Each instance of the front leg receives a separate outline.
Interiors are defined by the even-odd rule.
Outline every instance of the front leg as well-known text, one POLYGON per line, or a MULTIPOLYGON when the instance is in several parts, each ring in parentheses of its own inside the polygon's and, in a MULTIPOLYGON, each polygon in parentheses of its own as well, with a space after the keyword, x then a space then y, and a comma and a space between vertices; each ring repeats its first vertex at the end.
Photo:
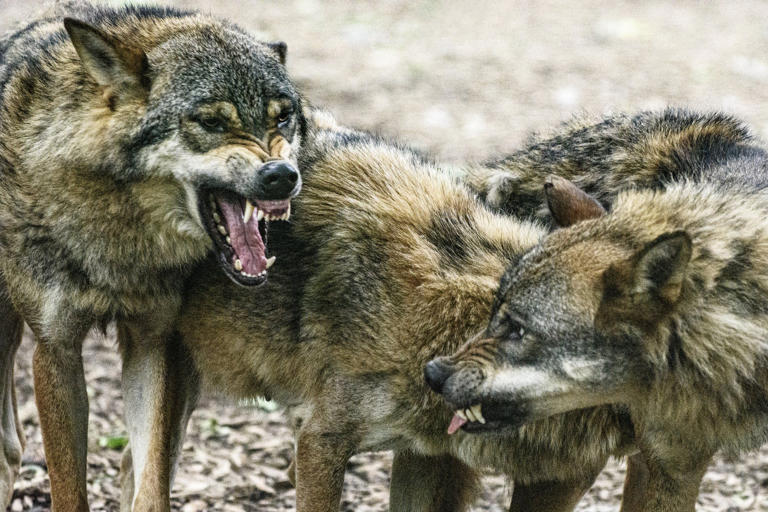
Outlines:
POLYGON ((516 482, 514 486, 510 512, 571 512, 586 493, 590 489, 601 470, 602 466, 595 468, 584 468, 583 477, 567 480, 555 480, 535 482, 528 484, 520 484, 516 482))
POLYGON ((651 458, 647 459, 648 469, 648 477, 644 499, 645 506, 641 509, 645 512, 695 512, 695 505, 698 495, 701 481, 711 460, 711 455, 699 456, 686 461, 685 468, 669 468, 661 461, 651 458))
POLYGON ((4 508, 10 505, 14 483, 21 465, 21 459, 24 447, 24 434, 19 422, 14 381, 14 363, 17 350, 21 342, 23 327, 23 320, 15 310, 7 297, 4 282, 0 276, 0 444, 0 507, 4 508))
POLYGON ((352 425, 344 422, 344 413, 340 411, 327 411, 324 415, 316 410, 310 418, 302 424, 297 436, 295 467, 297 512, 338 512, 340 504, 345 472, 348 461, 355 452, 358 445, 357 431, 352 425))
POLYGON ((643 512, 645 495, 649 477, 649 468, 644 454, 640 452, 627 457, 627 469, 621 504, 620 512, 643 512))
POLYGON ((36 328, 37 342, 33 360, 34 388, 47 464, 51 483, 52 510, 56 512, 79 512, 88 510, 86 482, 87 456, 88 403, 81 350, 87 328, 59 331, 55 333, 36 328))
POLYGON ((393 461, 390 490, 390 510, 398 512, 460 512, 466 510, 476 496, 479 484, 478 475, 474 470, 459 460, 449 455, 437 456, 426 456, 407 451, 396 451, 393 461))
POLYGON ((123 393, 125 405, 125 420, 129 431, 130 445, 126 450, 121 468, 123 472, 121 480, 122 487, 121 510, 125 512, 132 510, 136 512, 142 511, 163 512, 170 510, 170 490, 189 418, 197 402, 198 390, 198 375, 186 350, 176 335, 149 336, 145 325, 137 323, 131 325, 120 324, 118 334, 123 356, 123 393))

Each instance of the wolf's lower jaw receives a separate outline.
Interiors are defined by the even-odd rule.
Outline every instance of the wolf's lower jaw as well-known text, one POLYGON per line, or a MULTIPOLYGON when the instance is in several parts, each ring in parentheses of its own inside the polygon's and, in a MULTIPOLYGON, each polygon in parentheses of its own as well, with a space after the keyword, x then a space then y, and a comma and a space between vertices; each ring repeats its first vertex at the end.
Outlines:
POLYGON ((477 404, 465 409, 456 410, 447 431, 450 436, 468 423, 476 423, 485 424, 486 421, 482 414, 481 408, 481 404, 477 404))
POLYGON ((263 283, 266 279, 268 270, 276 260, 275 256, 267 258, 266 238, 268 221, 279 220, 288 220, 290 216, 290 200, 254 200, 255 204, 248 200, 231 192, 215 190, 202 192, 198 209, 205 228, 214 243, 214 249, 225 273, 238 284, 245 286, 255 286, 263 283))

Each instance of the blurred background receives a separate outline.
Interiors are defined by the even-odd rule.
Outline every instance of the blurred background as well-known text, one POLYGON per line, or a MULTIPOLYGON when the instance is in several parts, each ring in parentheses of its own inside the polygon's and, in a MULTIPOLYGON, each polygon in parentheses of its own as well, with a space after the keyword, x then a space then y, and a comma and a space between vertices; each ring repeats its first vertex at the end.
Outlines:
MULTIPOLYGON (((280 2, 171 0, 157 3, 204 10, 228 18, 268 38, 288 42, 288 68, 311 103, 328 107, 343 123, 395 137, 450 162, 480 160, 516 149, 532 131, 544 131, 575 114, 662 108, 667 105, 727 111, 745 120, 760 138, 768 133, 768 3, 758 0, 724 1, 472 1, 385 0, 352 2, 341 0, 284 0, 280 2)), ((283 473, 290 453, 290 432, 270 404, 230 404, 225 399, 207 398, 193 418, 173 496, 174 507, 184 511, 229 510, 291 511, 295 496, 283 473)), ((89 473, 92 510, 117 510, 119 451, 125 442, 119 386, 119 361, 113 339, 89 339, 85 355, 91 405, 89 473)), ((699 502, 701 511, 768 511, 768 450, 728 460, 719 459, 706 476, 699 502)), ((48 510, 47 484, 29 371, 32 342, 26 339, 18 360, 18 382, 21 412, 29 443, 12 510, 48 510)), ((371 454, 354 458, 345 483, 344 511, 387 511, 389 454, 371 454)), ((578 510, 617 511, 623 475, 622 463, 611 463, 578 510)), ((48 4, 38 0, 0 0, 0 32, 32 17, 48 4)), ((488 477, 483 498, 472 510, 505 511, 511 490, 501 477, 488 477)))

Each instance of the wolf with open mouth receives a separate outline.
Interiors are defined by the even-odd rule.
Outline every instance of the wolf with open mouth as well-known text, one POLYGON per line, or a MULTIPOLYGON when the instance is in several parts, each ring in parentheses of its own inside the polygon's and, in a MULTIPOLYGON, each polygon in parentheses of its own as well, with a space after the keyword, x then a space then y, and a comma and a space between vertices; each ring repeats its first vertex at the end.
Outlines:
POLYGON ((64 2, 52 13, 0 39, 0 372, 2 447, 0 451, 0 506, 9 501, 23 446, 13 395, 13 361, 25 320, 38 340, 34 361, 35 390, 51 484, 53 508, 58 511, 87 511, 86 466, 88 404, 81 357, 82 340, 91 327, 117 320, 123 359, 123 390, 137 481, 129 503, 135 510, 169 510, 168 470, 168 432, 187 398, 172 389, 176 367, 165 356, 167 341, 181 303, 181 291, 194 266, 214 251, 223 272, 242 287, 262 284, 276 256, 267 254, 267 221, 289 219, 290 201, 302 187, 295 157, 305 129, 301 97, 284 69, 285 43, 261 43, 236 25, 202 14, 158 7, 108 7, 64 2), (169 422, 142 434, 160 411, 173 410, 169 422), (150 404, 148 415, 136 413, 143 404, 150 404))

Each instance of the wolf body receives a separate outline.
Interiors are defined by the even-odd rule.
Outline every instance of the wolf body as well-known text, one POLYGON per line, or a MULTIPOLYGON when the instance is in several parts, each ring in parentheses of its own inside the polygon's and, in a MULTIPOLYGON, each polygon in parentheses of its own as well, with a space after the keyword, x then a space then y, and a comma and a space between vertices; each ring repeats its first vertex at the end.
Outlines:
MULTIPOLYGON (((449 358, 440 358, 428 364, 434 385, 455 409, 479 408, 487 424, 469 422, 468 431, 482 431, 514 427, 577 408, 623 403, 628 407, 646 466, 647 485, 637 504, 640 510, 657 512, 694 511, 700 481, 713 454, 719 450, 738 452, 755 448, 768 439, 768 295, 766 215, 768 211, 768 154, 746 135, 733 140, 732 133, 748 133, 739 122, 731 121, 727 131, 719 121, 708 127, 693 123, 683 143, 674 150, 674 165, 659 190, 630 190, 620 193, 608 215, 598 209, 573 211, 572 205, 585 201, 585 192, 555 179, 549 191, 553 216, 570 219, 571 228, 557 230, 511 265, 501 281, 492 315, 485 331, 449 358)), ((654 150, 647 151, 646 168, 662 168, 654 150)), ((669 140, 658 139, 655 147, 669 147, 669 140)))
POLYGON ((426 389, 421 368, 430 358, 455 350, 463 338, 479 330, 490 309, 495 288, 505 266, 546 233, 541 225, 493 213, 484 207, 463 183, 417 153, 369 135, 333 126, 333 121, 322 117, 301 148, 300 164, 306 185, 295 202, 291 225, 272 228, 269 242, 279 261, 257 299, 203 269, 195 273, 187 288, 178 330, 208 389, 243 399, 265 394, 290 407, 297 424, 295 473, 298 511, 338 511, 345 465, 356 451, 395 450, 390 508, 399 511, 462 511, 475 495, 477 475, 490 466, 516 480, 511 510, 571 510, 610 455, 621 455, 630 449, 632 429, 620 410, 608 407, 568 413, 501 436, 482 437, 445 433, 452 411, 426 389))
POLYGON ((3 448, 0 452, 0 501, 9 501, 23 443, 17 420, 12 374, 13 360, 25 320, 38 338, 34 359, 35 389, 51 483, 53 507, 58 512, 87 509, 86 480, 87 403, 80 342, 90 328, 116 319, 123 332, 125 408, 147 413, 126 415, 137 473, 135 509, 168 510, 168 461, 177 449, 167 433, 184 415, 189 398, 172 389, 175 369, 165 356, 165 341, 177 315, 184 278, 212 251, 228 277, 246 287, 264 282, 268 263, 263 237, 266 220, 287 217, 289 200, 301 186, 294 160, 303 130, 301 99, 283 67, 285 45, 260 43, 236 26, 202 14, 150 7, 108 8, 77 4, 50 18, 41 18, 0 39, 0 215, 1 379, 3 448), (162 410, 164 422, 155 421, 162 410))

